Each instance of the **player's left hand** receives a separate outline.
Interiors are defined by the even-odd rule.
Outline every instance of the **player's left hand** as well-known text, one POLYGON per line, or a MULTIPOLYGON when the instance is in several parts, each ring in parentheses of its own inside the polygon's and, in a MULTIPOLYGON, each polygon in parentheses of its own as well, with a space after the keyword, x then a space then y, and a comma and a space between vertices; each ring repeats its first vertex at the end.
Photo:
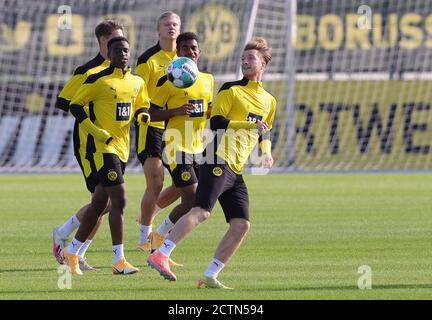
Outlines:
POLYGON ((269 169, 273 166, 273 162, 274 162, 273 158, 271 154, 263 154, 262 157, 262 166, 265 168, 269 169))
POLYGON ((256 129, 258 130, 258 134, 260 134, 260 135, 268 131, 269 129, 269 125, 268 123, 264 121, 259 120, 257 121, 257 125, 256 129))
POLYGON ((137 115, 137 122, 140 124, 148 124, 150 121, 150 114, 148 112, 144 111, 137 115))

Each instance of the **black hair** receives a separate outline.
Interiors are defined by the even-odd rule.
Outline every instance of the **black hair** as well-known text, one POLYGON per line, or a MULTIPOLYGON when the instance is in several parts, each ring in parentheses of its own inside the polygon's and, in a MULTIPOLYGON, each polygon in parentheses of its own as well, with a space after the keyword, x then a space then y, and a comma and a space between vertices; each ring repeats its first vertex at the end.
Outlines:
POLYGON ((185 32, 183 33, 182 33, 177 37, 176 42, 177 47, 179 47, 181 42, 183 41, 192 40, 196 40, 198 44, 198 36, 193 32, 185 32))
POLYGON ((107 44, 108 51, 110 50, 110 46, 114 43, 120 41, 124 41, 128 43, 130 42, 126 38, 122 36, 117 36, 119 37, 115 37, 109 40, 107 44))

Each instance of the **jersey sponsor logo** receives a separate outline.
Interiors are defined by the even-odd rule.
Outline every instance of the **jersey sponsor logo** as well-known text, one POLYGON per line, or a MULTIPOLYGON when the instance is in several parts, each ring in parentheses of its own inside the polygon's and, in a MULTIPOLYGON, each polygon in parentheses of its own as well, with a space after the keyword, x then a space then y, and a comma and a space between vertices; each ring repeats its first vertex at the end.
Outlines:
POLYGON ((221 176, 223 172, 222 168, 218 167, 214 167, 212 171, 213 175, 217 177, 221 176))
POLYGON ((108 180, 113 181, 117 180, 118 176, 117 172, 113 170, 109 170, 108 174, 107 175, 108 180))
POLYGON ((204 100, 202 99, 192 99, 188 100, 188 103, 193 104, 195 108, 194 109, 192 113, 190 115, 191 118, 198 117, 203 117, 204 113, 204 100))
POLYGON ((131 109, 131 103, 129 102, 118 102, 116 105, 116 120, 119 121, 127 121, 130 119, 131 109))
POLYGON ((262 121, 263 117, 264 116, 260 115, 250 112, 248 115, 246 120, 250 122, 254 122, 255 123, 258 121, 262 121))
POLYGON ((190 180, 191 178, 191 173, 187 171, 184 171, 183 173, 182 171, 181 178, 184 182, 185 180, 185 182, 190 180))

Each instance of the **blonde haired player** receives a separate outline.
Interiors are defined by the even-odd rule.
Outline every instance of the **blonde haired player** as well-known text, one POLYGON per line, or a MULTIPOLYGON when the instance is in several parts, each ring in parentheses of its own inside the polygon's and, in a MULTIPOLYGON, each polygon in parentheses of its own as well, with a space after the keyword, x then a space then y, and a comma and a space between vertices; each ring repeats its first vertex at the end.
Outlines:
MULTIPOLYGON (((140 228, 140 234, 138 248, 144 251, 150 251, 153 241, 153 246, 160 246, 164 239, 153 237, 152 230, 152 224, 154 217, 159 210, 171 204, 180 197, 180 193, 173 184, 162 192, 164 176, 164 169, 162 161, 162 136, 165 129, 165 125, 164 121, 152 121, 148 126, 144 127, 140 126, 136 127, 136 146, 138 157, 142 165, 144 174, 146 181, 146 189, 142 197, 140 209, 140 214, 138 220, 140 228)), ((161 14, 157 22, 157 30, 159 37, 157 44, 145 51, 137 60, 135 72, 144 79, 147 86, 150 99, 154 99, 153 98, 157 89, 157 83, 161 77, 165 75, 166 70, 171 61, 177 57, 176 52, 176 40, 180 33, 181 21, 180 17, 175 13, 170 10, 161 14)), ((173 224, 169 222, 167 228, 172 228, 173 224)), ((171 261, 174 266, 175 262, 171 261)))
POLYGON ((194 207, 176 223, 162 246, 149 257, 147 261, 154 268, 166 279, 173 281, 177 279, 176 275, 171 271, 168 262, 169 257, 178 244, 200 224, 208 218, 217 200, 221 205, 229 226, 202 278, 198 282, 198 287, 204 287, 223 289, 231 289, 217 280, 218 275, 225 265, 238 249, 250 227, 249 218, 249 202, 247 188, 242 175, 243 168, 254 146, 259 142, 263 155, 263 166, 270 168, 274 162, 271 153, 270 131, 272 127, 276 109, 276 99, 263 88, 262 77, 271 58, 270 48, 264 38, 255 38, 246 45, 243 51, 241 66, 244 78, 239 81, 224 83, 215 99, 210 118, 211 130, 217 130, 213 146, 214 159, 200 166, 199 180, 194 207))

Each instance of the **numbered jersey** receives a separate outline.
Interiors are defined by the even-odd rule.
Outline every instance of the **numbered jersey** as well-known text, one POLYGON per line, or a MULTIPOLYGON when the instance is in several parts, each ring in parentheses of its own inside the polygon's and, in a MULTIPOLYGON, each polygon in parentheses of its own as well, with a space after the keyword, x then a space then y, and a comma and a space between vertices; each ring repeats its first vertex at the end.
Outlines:
POLYGON ((127 162, 130 151, 130 140, 129 136, 130 128, 130 124, 136 111, 142 108, 149 108, 149 100, 146 87, 142 78, 131 74, 130 69, 124 75, 121 69, 110 66, 110 67, 102 71, 87 78, 70 103, 81 106, 89 105, 89 118, 96 126, 105 130, 114 138, 108 145, 95 139, 87 132, 81 128, 82 134, 87 135, 86 156, 96 152, 101 153, 114 153, 119 157, 121 161, 127 162))
POLYGON ((184 89, 177 88, 164 76, 158 81, 156 93, 151 101, 152 104, 160 108, 165 108, 169 110, 178 108, 187 103, 191 103, 195 106, 194 111, 189 115, 171 117, 167 122, 164 138, 167 149, 177 151, 193 154, 199 153, 203 151, 203 134, 206 123, 208 107, 211 103, 214 91, 214 79, 211 74, 200 72, 197 80, 191 87, 184 89))
MULTIPOLYGON (((274 97, 263 89, 262 82, 249 81, 245 78, 240 81, 225 83, 221 88, 215 100, 211 116, 222 116, 229 120, 257 122, 258 120, 268 122, 270 129, 273 123, 276 107, 276 101, 274 97)), ((218 143, 216 151, 217 156, 225 160, 232 170, 238 174, 241 174, 244 166, 259 137, 257 130, 251 130, 241 129, 236 131, 228 129, 221 137, 215 137, 214 141, 218 143)))

